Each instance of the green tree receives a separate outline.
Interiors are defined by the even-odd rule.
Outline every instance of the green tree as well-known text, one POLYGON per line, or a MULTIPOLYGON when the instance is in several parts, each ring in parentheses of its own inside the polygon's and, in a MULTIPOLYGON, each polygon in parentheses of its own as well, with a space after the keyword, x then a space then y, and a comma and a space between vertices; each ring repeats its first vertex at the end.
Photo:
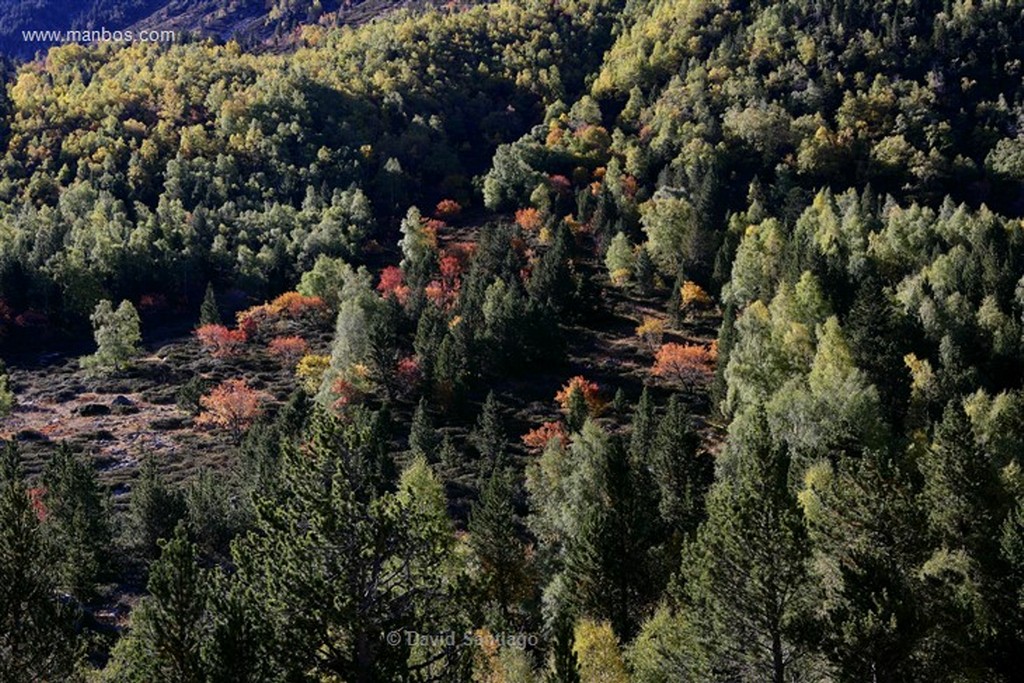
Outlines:
POLYGON ((123 540, 126 546, 139 558, 145 560, 155 559, 159 554, 159 540, 169 538, 178 523, 186 513, 184 501, 180 493, 168 487, 158 469, 157 463, 153 455, 142 460, 139 472, 130 492, 129 506, 125 522, 123 540))
POLYGON ((44 529, 56 552, 56 571, 59 587, 81 599, 92 597, 96 584, 110 569, 110 548, 112 536, 109 520, 111 511, 107 497, 101 490, 93 466, 74 453, 66 444, 62 444, 46 466, 41 480, 45 491, 43 499, 47 511, 44 529))
POLYGON ((808 582, 806 565, 809 549, 800 511, 788 487, 788 457, 785 451, 771 446, 762 414, 755 436, 741 446, 735 479, 718 481, 709 493, 706 519, 695 540, 686 550, 682 567, 683 587, 682 600, 693 619, 699 637, 698 650, 709 664, 708 680, 770 681, 784 683, 800 675, 807 656, 798 636, 807 614, 808 582))
POLYGON ((184 683, 200 683, 206 680, 201 648, 208 631, 207 597, 208 589, 206 578, 197 561, 196 547, 188 539, 185 525, 180 523, 171 538, 161 541, 161 554, 151 567, 147 587, 147 594, 132 613, 129 633, 114 649, 107 673, 114 680, 139 682, 163 680, 184 683))
POLYGON ((200 309, 199 324, 206 325, 210 324, 215 325, 221 324, 222 319, 219 307, 212 284, 208 283, 200 309))
POLYGON ((481 491, 480 499, 472 507, 469 520, 470 544, 480 565, 482 589, 486 602, 485 610, 489 626, 496 632, 510 631, 517 625, 515 617, 523 602, 529 598, 530 585, 529 564, 513 502, 514 489, 508 472, 495 470, 481 491))
POLYGON ((664 414, 659 423, 647 461, 654 482, 659 492, 658 506, 662 518, 673 532, 682 536, 689 536, 693 534, 704 517, 704 499, 713 477, 713 460, 700 452, 700 439, 693 426, 691 418, 677 395, 673 395, 670 399, 664 414))
POLYGON ((120 371, 133 359, 139 355, 141 337, 139 316, 133 305, 124 299, 115 311, 109 300, 102 300, 97 305, 90 319, 93 325, 94 337, 98 348, 95 354, 85 357, 81 361, 83 368, 96 372, 120 371))
POLYGON ((41 511, 35 508, 22 474, 19 455, 15 447, 7 445, 0 454, 0 679, 14 683, 27 683, 43 680, 67 680, 75 663, 77 646, 71 613, 58 601, 55 591, 56 584, 51 557, 38 517, 41 511))

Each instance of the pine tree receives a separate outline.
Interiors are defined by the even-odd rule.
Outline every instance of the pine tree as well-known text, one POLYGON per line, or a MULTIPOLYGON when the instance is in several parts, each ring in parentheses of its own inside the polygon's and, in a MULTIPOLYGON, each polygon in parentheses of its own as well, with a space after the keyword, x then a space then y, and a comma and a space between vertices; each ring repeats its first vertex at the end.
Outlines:
POLYGON ((199 325, 221 325, 222 319, 219 307, 212 284, 208 282, 200 310, 199 325))
POLYGON ((120 371, 134 358, 139 355, 141 338, 140 321, 137 311, 129 301, 123 300, 115 311, 110 300, 102 300, 97 305, 90 319, 93 325, 94 337, 98 348, 95 354, 83 358, 81 362, 83 368, 96 372, 120 371))
POLYGON ((704 497, 713 477, 713 461, 699 452, 700 439, 685 408, 677 395, 673 395, 659 424, 649 456, 650 469, 659 492, 659 508, 662 518, 674 533, 689 536, 694 532, 704 516, 704 497))
POLYGON ((488 601, 488 625, 498 632, 511 631, 515 625, 513 620, 515 611, 526 597, 529 587, 528 564, 512 499, 514 491, 508 473, 495 470, 483 488, 479 501, 472 506, 469 520, 470 544, 481 566, 483 591, 488 601))
POLYGON ((59 587, 81 600, 91 597, 97 583, 111 567, 109 553, 112 535, 109 524, 109 502, 101 490, 93 467, 72 452, 66 444, 62 444, 47 465, 41 478, 45 492, 43 499, 47 513, 45 518, 44 529, 57 554, 56 565, 59 587))
POLYGON ((66 680, 74 665, 76 644, 71 615, 57 600, 51 556, 38 519, 43 512, 28 494, 20 465, 20 456, 13 445, 7 445, 0 454, 0 680, 13 683, 29 683, 45 680, 66 680))
POLYGON ((10 386, 10 378, 5 367, 0 363, 0 418, 6 417, 14 408, 16 404, 16 397, 10 386))
POLYGON ((566 410, 566 425, 571 433, 579 432, 583 427, 590 415, 590 408, 587 402, 584 392, 579 387, 574 387, 570 392, 568 396, 566 410))
POLYGON ((489 479, 491 472, 504 466, 504 460, 507 449, 507 436, 503 422, 500 404, 493 391, 488 393, 477 420, 476 426, 472 435, 472 440, 483 461, 483 475, 489 479))
POLYGON ((655 287, 656 267, 646 246, 641 245, 639 249, 633 267, 633 277, 637 287, 638 292, 643 296, 649 296, 654 293, 655 287))
POLYGON ((911 680, 928 678, 915 661, 926 628, 924 592, 917 570, 927 558, 925 522, 908 467, 895 456, 872 452, 859 459, 842 459, 834 468, 821 463, 808 474, 800 496, 815 553, 812 564, 821 593, 819 630, 822 649, 843 680, 911 680))
POLYGON ((546 683, 581 683, 578 659, 575 650, 574 627, 571 619, 566 615, 556 617, 553 629, 553 642, 551 654, 551 667, 546 679, 546 683))
POLYGON ((206 679, 202 657, 202 648, 208 626, 207 602, 208 586, 203 570, 198 566, 196 548, 188 539, 185 526, 182 522, 176 528, 172 537, 161 542, 161 556, 152 565, 147 585, 148 594, 132 612, 130 632, 114 649, 108 671, 118 679, 131 681, 162 680, 184 683, 200 683, 206 679))
POLYGON ((159 554, 158 540, 169 538, 178 523, 186 513, 183 499, 179 493, 168 488, 158 470, 156 461, 152 455, 142 461, 139 473, 135 482, 132 486, 124 539, 126 544, 138 558, 145 560, 155 559, 159 554))
POLYGON ((438 433, 428 411, 428 406, 426 398, 421 398, 413 414, 408 442, 410 450, 415 456, 423 456, 429 463, 437 462, 439 442, 438 433))
POLYGON ((700 529, 696 540, 686 551, 682 568, 685 609, 692 614, 700 639, 699 647, 717 674, 729 680, 787 682, 798 676, 805 653, 799 644, 798 633, 805 618, 807 590, 806 561, 809 552, 800 512, 788 486, 788 454, 770 446, 765 418, 759 415, 757 436, 740 445, 736 479, 719 481, 708 496, 708 519, 700 529))
POLYGON ((635 463, 646 463, 654 443, 657 427, 654 402, 651 396, 649 389, 645 386, 634 409, 632 420, 632 428, 629 449, 631 459, 635 463))

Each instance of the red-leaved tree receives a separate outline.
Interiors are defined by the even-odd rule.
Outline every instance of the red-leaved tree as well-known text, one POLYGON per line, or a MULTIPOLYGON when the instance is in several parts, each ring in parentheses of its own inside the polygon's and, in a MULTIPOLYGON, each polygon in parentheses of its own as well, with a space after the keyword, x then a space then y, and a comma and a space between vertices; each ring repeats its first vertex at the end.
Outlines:
POLYGON ((309 351, 309 346, 304 338, 297 336, 284 336, 277 337, 270 341, 268 349, 271 354, 281 359, 284 364, 289 366, 293 366, 309 351))
POLYGON ((195 329, 195 334, 202 347, 215 358, 224 358, 236 355, 247 341, 247 335, 243 329, 232 330, 222 325, 208 324, 195 329))
POLYGON ((223 428, 231 432, 236 441, 240 441, 242 434, 263 414, 265 402, 270 398, 268 394, 251 388, 244 379, 230 379, 223 382, 199 400, 203 411, 196 420, 196 425, 223 428))

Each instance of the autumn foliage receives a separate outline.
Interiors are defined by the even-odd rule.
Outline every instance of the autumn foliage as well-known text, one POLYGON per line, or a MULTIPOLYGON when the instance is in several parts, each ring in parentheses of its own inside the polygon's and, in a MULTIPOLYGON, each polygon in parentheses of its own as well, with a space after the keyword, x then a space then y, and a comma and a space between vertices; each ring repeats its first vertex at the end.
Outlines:
POLYGON ((410 288, 404 283, 404 274, 400 268, 393 266, 388 266, 381 271, 377 291, 385 298, 392 296, 401 304, 405 304, 408 299, 410 292, 410 288))
POLYGON ((568 412, 570 407, 570 400, 573 393, 577 391, 581 392, 587 405, 589 414, 593 416, 599 414, 603 409, 605 405, 599 394, 599 386, 595 383, 587 380, 582 376, 575 376, 568 381, 556 395, 555 399, 559 404, 563 412, 568 412))
POLYGON ((237 441, 245 431, 263 414, 263 405, 270 398, 268 394, 251 388, 244 379, 229 379, 217 386, 207 395, 201 397, 199 401, 203 411, 196 420, 197 425, 228 429, 237 441))
POLYGON ((664 334, 666 326, 665 321, 660 319, 649 316, 645 316, 642 322, 635 330, 637 337, 653 352, 661 344, 664 334))
POLYGON ((283 336, 274 338, 268 345, 268 349, 271 354, 279 358, 289 366, 293 365, 308 352, 309 346, 304 338, 297 336, 283 336))
POLYGON ((238 327, 250 337, 265 333, 283 321, 303 319, 322 316, 327 313, 328 307, 320 297, 303 295, 293 291, 284 293, 270 302, 255 306, 240 312, 237 316, 238 327))
POLYGON ((703 385, 713 377, 713 369, 716 355, 714 349, 698 345, 692 345, 673 343, 665 343, 657 353, 655 363, 651 370, 654 376, 676 381, 688 388, 694 388, 703 385))
POLYGON ((550 421, 544 423, 539 427, 529 432, 522 437, 522 441, 528 448, 536 450, 543 450, 553 440, 557 439, 564 445, 568 436, 565 427, 562 422, 554 421, 550 421))
POLYGON ((445 308, 451 308, 458 300, 461 284, 462 263, 459 257, 452 253, 441 258, 439 263, 440 279, 431 281, 424 289, 427 298, 440 307, 445 308))
POLYGON ((246 342, 248 337, 243 329, 230 329, 222 325, 210 324, 201 326, 195 330, 195 334, 203 349, 207 351, 215 358, 225 358, 234 356, 239 352, 246 342))
POLYGON ((687 281, 682 284, 680 295, 680 303, 682 311, 691 312, 705 309, 711 306, 712 300, 705 290, 695 283, 691 281, 687 281))
POLYGON ((524 230, 528 232, 535 232, 540 229, 543 223, 540 212, 534 208, 524 208, 516 211, 515 216, 515 222, 524 230))
POLYGON ((436 207, 435 212, 436 217, 444 221, 448 221, 457 217, 462 213, 462 207, 460 203, 451 199, 444 199, 439 202, 436 207))

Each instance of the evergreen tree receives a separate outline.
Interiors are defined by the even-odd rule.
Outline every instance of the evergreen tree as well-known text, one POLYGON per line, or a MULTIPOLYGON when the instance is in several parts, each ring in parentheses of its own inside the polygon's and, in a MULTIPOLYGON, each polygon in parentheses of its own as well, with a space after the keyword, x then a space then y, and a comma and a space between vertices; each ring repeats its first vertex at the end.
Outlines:
POLYGON ((438 433, 431 419, 426 398, 421 398, 413 414, 408 442, 410 450, 414 456, 424 457, 427 461, 432 463, 438 460, 438 452, 439 442, 438 433))
POLYGON ((107 673, 125 681, 173 681, 183 683, 200 683, 206 680, 201 652, 208 627, 207 601, 208 589, 206 578, 198 565, 195 546, 188 540, 185 524, 179 523, 170 539, 161 541, 161 556, 152 564, 147 585, 148 594, 132 612, 130 633, 115 648, 107 673))
POLYGON ((579 665, 575 649, 574 628, 572 620, 566 614, 556 618, 553 629, 553 643, 551 653, 551 667, 546 679, 546 683, 581 683, 579 665))
POLYGON ((488 625, 497 632, 505 632, 515 628, 514 616, 524 600, 528 598, 529 580, 527 559, 512 499, 514 491, 508 472, 494 471, 481 492, 479 501, 473 505, 469 520, 470 543, 482 570, 482 591, 487 601, 488 625))
POLYGON ((820 638, 815 638, 843 680, 907 681, 926 677, 916 660, 927 625, 925 620, 923 585, 918 576, 918 567, 926 560, 925 526, 907 464, 884 452, 872 452, 859 459, 843 459, 833 468, 823 462, 809 472, 800 495, 814 548, 813 566, 820 592, 820 638))
POLYGON ((636 284, 638 292, 643 296, 651 296, 655 289, 656 267, 646 246, 641 245, 638 250, 633 266, 633 278, 636 284))
POLYGON ((757 436, 742 444, 735 480, 718 481, 708 496, 708 518, 700 529, 695 542, 686 551, 682 569, 683 600, 700 634, 697 648, 709 665, 708 680, 770 681, 784 683, 800 676, 806 655, 798 637, 806 615, 807 585, 806 564, 808 548, 801 515, 788 486, 788 458, 785 451, 771 447, 763 414, 758 419, 757 436))
POLYGON ((178 522, 185 516, 185 504, 181 495, 167 486, 159 472, 155 458, 150 456, 143 460, 136 480, 132 486, 127 517, 124 532, 124 542, 138 558, 145 560, 155 559, 159 554, 158 540, 170 538, 178 522))
POLYGON ((115 311, 110 300, 102 300, 97 305, 90 319, 93 325, 94 337, 98 348, 95 354, 85 357, 81 361, 83 368, 97 372, 119 371, 141 352, 139 344, 141 340, 140 321, 137 311, 129 301, 124 300, 115 311))
POLYGON ((78 456, 65 444, 61 444, 54 456, 47 464, 42 477, 42 484, 45 492, 43 499, 46 509, 44 529, 56 553, 56 571, 60 588, 82 600, 91 597, 97 583, 111 567, 109 554, 112 535, 109 524, 110 506, 97 480, 94 468, 78 456))
POLYGON ((699 452, 700 439, 685 408, 677 395, 673 395, 659 424, 648 459, 653 480, 659 491, 659 508, 662 518, 674 533, 689 536, 695 531, 704 517, 704 497, 713 477, 713 461, 699 452))
POLYGON ((482 408, 472 435, 472 440, 483 461, 483 476, 489 479, 492 472, 504 467, 504 460, 507 449, 507 436, 503 422, 500 404, 493 391, 488 393, 482 408))
POLYGON ((654 443, 657 427, 654 402, 649 389, 645 386, 634 409, 632 420, 632 428, 629 449, 631 459, 635 463, 646 463, 654 443))
POLYGON ((586 401, 586 397, 582 389, 578 387, 573 387, 568 396, 566 408, 566 425, 571 433, 579 432, 587 421, 590 415, 590 408, 586 401))
POLYGON ((200 310, 199 325, 221 325, 222 319, 219 307, 212 284, 208 282, 200 310))
POLYGON ((37 498, 32 498, 26 488, 20 464, 20 456, 13 445, 7 445, 0 454, 0 680, 16 683, 30 683, 42 680, 66 680, 75 664, 77 644, 72 626, 72 614, 58 601, 51 557, 38 518, 43 511, 37 498))

